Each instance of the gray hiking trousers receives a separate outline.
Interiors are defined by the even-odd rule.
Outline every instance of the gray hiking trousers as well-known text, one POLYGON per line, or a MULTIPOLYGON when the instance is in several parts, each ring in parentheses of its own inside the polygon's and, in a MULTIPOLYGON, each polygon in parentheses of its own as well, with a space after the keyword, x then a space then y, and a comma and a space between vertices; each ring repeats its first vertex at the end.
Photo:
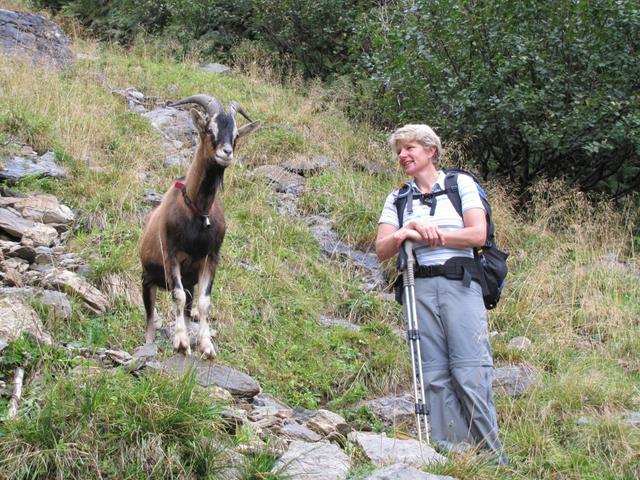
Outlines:
POLYGON ((440 276, 425 278, 416 278, 415 292, 423 372, 428 407, 430 411, 431 435, 435 443, 450 442, 454 444, 464 441, 497 452, 503 450, 498 435, 498 429, 492 389, 492 354, 488 336, 487 313, 483 302, 480 284, 472 281, 470 287, 464 287, 461 280, 453 280, 440 276))

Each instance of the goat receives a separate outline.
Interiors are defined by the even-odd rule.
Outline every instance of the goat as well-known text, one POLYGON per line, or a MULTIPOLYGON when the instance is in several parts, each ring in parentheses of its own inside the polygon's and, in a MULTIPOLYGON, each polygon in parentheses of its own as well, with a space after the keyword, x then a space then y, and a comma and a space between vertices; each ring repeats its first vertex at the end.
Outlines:
POLYGON ((190 319, 194 288, 198 284, 198 299, 193 318, 200 322, 195 344, 204 358, 214 358, 217 354, 212 342, 208 321, 211 290, 226 229, 222 206, 217 194, 222 186, 225 169, 232 163, 234 150, 238 139, 247 135, 259 128, 262 122, 253 122, 236 102, 230 102, 226 111, 221 103, 211 96, 200 94, 183 99, 168 105, 173 107, 191 103, 201 106, 206 112, 206 117, 196 109, 191 109, 192 119, 199 135, 199 141, 195 156, 183 181, 178 181, 165 193, 161 202, 147 217, 140 243, 140 258, 142 266, 142 286, 146 320, 145 342, 154 345, 156 327, 160 326, 155 310, 157 287, 171 291, 175 307, 175 331, 173 341, 174 350, 191 355, 190 343, 185 321, 185 312, 190 319), (236 124, 236 113, 242 114, 250 123, 238 128, 236 124))

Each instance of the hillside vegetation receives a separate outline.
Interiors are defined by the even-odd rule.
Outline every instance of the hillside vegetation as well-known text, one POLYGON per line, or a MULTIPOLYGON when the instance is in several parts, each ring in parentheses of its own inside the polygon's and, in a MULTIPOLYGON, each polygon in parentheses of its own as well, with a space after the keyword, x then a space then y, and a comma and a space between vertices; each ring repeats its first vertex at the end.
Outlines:
MULTIPOLYGON (((79 214, 68 244, 91 264, 91 280, 98 286, 112 274, 124 278, 132 290, 140 289, 137 244, 148 208, 141 200, 146 190, 165 191, 184 168, 164 168, 161 135, 110 90, 132 87, 165 101, 205 92, 226 101, 236 100, 266 126, 239 146, 241 161, 227 169, 223 197, 229 227, 212 295, 220 350, 218 361, 249 373, 271 394, 293 406, 333 409, 359 427, 384 428, 358 401, 409 389, 409 356, 404 341, 393 332, 403 324, 398 307, 378 293, 361 291, 356 270, 326 260, 304 219, 279 215, 269 187, 248 173, 257 166, 303 156, 323 155, 336 160, 337 166, 309 179, 300 205, 305 215, 328 214, 343 241, 364 249, 372 247, 383 198, 403 178, 386 146, 386 131, 348 121, 340 104, 318 83, 275 75, 267 62, 245 64, 231 75, 213 76, 188 62, 174 62, 141 40, 127 51, 116 46, 75 39, 74 49, 89 56, 63 72, 36 70, 28 63, 0 56, 0 146, 16 140, 42 151, 53 150, 71 174, 67 180, 28 179, 10 187, 16 191, 52 193, 79 214), (358 332, 318 324, 320 313, 347 319, 364 327, 358 332), (355 166, 363 158, 383 171, 371 176, 355 166)), ((511 254, 509 279, 500 305, 489 315, 497 364, 525 363, 541 371, 540 383, 518 398, 498 396, 496 402, 502 438, 513 464, 509 467, 493 467, 472 456, 459 455, 432 471, 464 479, 634 479, 640 477, 640 430, 623 421, 622 414, 640 410, 640 268, 637 243, 638 213, 631 200, 625 206, 596 201, 558 181, 538 180, 528 192, 530 202, 522 209, 508 184, 488 183, 500 245, 511 254), (507 347, 510 339, 523 335, 532 340, 534 347, 522 352, 507 347)), ((0 378, 9 383, 14 368, 24 363, 41 379, 27 387, 18 417, 0 423, 0 478, 216 478, 216 470, 224 461, 224 449, 244 440, 224 433, 220 402, 207 399, 191 377, 175 384, 153 375, 136 378, 119 370, 88 379, 68 372, 79 363, 54 348, 39 348, 26 338, 12 344, 0 359, 0 378)), ((93 316, 76 305, 71 322, 61 322, 41 307, 42 320, 54 339, 94 349, 104 347, 131 350, 143 342, 144 318, 142 305, 115 295, 110 313, 93 316)), ((273 459, 265 451, 246 469, 245 479, 268 478, 273 459)), ((362 478, 372 467, 362 460, 349 478, 362 478)), ((162 296, 160 315, 170 317, 170 298, 162 296)), ((464 149, 449 143, 457 162, 465 162, 464 149)), ((0 416, 7 410, 5 398, 0 399, 0 416)))

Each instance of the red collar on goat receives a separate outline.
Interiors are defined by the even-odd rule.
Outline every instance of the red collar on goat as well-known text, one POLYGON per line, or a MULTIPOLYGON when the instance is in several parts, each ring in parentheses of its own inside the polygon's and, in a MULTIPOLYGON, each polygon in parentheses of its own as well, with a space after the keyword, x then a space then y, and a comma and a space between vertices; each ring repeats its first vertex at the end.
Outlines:
POLYGON ((188 206, 195 215, 203 217, 203 228, 207 228, 210 226, 210 222, 209 215, 198 208, 191 200, 187 195, 186 186, 183 182, 179 181, 175 181, 175 187, 180 190, 181 190, 185 204, 188 206))

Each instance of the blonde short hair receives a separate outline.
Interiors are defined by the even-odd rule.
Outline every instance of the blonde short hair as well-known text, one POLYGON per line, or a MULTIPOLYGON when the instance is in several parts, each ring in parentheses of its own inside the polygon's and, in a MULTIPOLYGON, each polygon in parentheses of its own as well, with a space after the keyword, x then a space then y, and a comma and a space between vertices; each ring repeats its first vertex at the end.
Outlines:
POLYGON ((398 144, 410 141, 416 141, 426 148, 433 146, 436 150, 433 160, 435 167, 445 154, 440 139, 433 129, 427 125, 423 124, 408 124, 396 130, 389 138, 389 144, 396 155, 399 151, 398 144))

